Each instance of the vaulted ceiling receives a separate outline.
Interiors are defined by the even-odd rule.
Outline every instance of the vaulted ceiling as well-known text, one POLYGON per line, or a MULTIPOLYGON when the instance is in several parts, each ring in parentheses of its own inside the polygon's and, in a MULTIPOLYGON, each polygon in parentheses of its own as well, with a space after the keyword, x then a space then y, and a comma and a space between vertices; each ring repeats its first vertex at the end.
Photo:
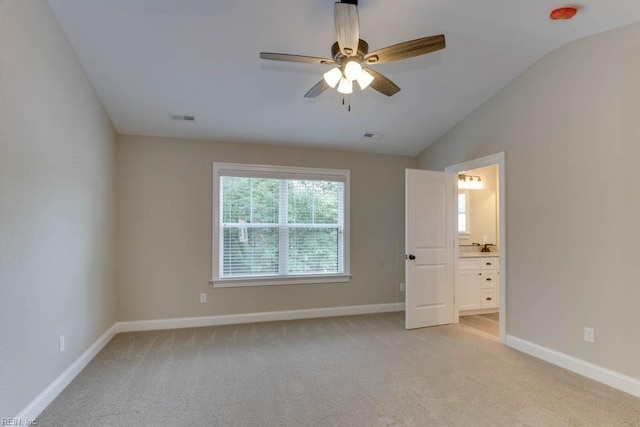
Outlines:
POLYGON ((342 96, 331 88, 313 100, 302 97, 330 67, 259 60, 260 51, 331 57, 330 47, 335 41, 332 0, 48 0, 51 7, 83 65, 117 131, 122 134, 271 143, 414 155, 437 139, 545 54, 575 39, 639 21, 640 3, 636 0, 583 0, 578 15, 571 21, 550 21, 548 12, 565 4, 547 0, 359 0, 360 37, 369 43, 371 50, 429 35, 445 34, 447 45, 445 50, 398 62, 374 66, 403 89, 391 98, 370 89, 357 90, 345 100, 351 104, 351 112, 342 104, 342 96), (194 123, 169 120, 169 114, 196 115, 194 123), (363 138, 365 131, 383 135, 380 139, 363 138))

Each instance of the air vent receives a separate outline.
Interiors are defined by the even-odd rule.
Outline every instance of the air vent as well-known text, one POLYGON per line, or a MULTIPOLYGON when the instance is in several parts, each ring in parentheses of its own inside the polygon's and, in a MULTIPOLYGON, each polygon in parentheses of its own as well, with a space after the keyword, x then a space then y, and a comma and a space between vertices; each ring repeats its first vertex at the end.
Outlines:
POLYGON ((193 115, 185 115, 175 114, 169 113, 169 119, 172 120, 183 121, 187 121, 194 122, 195 120, 195 116, 193 115))
POLYGON ((368 139, 382 139, 383 135, 384 134, 379 133, 371 132, 368 131, 363 134, 363 138, 368 139))

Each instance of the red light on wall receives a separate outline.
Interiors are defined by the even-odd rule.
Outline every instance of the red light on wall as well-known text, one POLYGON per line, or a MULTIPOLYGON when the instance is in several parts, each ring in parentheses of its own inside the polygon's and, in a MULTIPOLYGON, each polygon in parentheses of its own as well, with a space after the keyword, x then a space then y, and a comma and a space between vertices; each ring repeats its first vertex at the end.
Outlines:
POLYGON ((571 19, 577 14, 577 9, 573 7, 564 7, 562 8, 558 8, 553 10, 550 14, 550 20, 566 20, 571 19))

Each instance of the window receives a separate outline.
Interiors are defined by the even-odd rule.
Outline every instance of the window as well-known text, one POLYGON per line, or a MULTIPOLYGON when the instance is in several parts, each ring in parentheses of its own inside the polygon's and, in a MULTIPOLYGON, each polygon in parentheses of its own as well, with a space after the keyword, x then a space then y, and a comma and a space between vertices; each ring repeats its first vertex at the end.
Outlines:
POLYGON ((469 221, 468 208, 468 193, 466 191, 458 193, 458 231, 460 235, 469 235, 469 221))
POLYGON ((214 163, 213 285, 219 287, 332 282, 349 280, 348 250, 349 246, 348 213, 349 171, 308 168, 279 167, 236 164, 214 163))

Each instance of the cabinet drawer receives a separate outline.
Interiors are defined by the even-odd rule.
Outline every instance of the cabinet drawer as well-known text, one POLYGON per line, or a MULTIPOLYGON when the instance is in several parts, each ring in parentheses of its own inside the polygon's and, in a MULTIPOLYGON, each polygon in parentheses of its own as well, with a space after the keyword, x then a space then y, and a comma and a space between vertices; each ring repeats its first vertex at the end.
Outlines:
POLYGON ((479 257, 475 258, 458 258, 458 270, 498 270, 499 266, 499 257, 479 257))
POLYGON ((498 287, 498 274, 494 272, 482 272, 480 276, 481 286, 481 288, 489 288, 494 289, 498 287))
POLYGON ((498 303, 497 298, 497 293, 495 289, 481 289, 481 308, 488 308, 497 307, 498 303))
POLYGON ((494 270, 493 269, 497 270, 499 266, 499 258, 495 257, 488 257, 486 258, 482 258, 478 259, 479 263, 479 268, 487 270, 490 269, 494 270))
POLYGON ((458 269, 461 270, 477 270, 481 268, 481 262, 480 264, 481 259, 477 258, 464 258, 458 260, 458 269))

